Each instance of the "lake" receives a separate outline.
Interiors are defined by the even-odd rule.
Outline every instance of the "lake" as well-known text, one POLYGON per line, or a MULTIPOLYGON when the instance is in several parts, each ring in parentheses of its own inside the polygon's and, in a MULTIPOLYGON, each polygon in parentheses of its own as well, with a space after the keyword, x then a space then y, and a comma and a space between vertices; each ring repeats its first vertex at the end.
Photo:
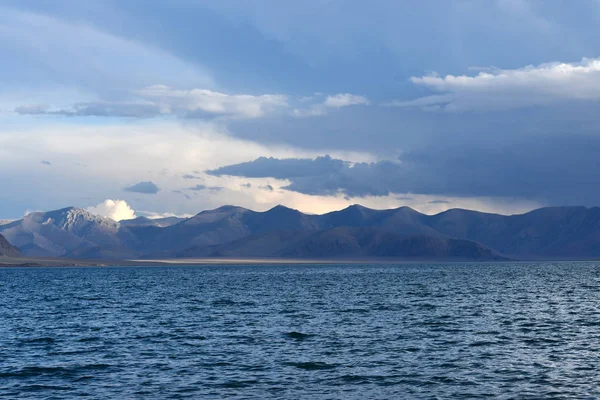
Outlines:
POLYGON ((270 265, 77 268, 0 268, 0 398, 17 399, 133 398, 153 399, 272 398, 351 399, 426 398, 599 398, 600 390, 600 263, 549 263, 346 265, 270 265))

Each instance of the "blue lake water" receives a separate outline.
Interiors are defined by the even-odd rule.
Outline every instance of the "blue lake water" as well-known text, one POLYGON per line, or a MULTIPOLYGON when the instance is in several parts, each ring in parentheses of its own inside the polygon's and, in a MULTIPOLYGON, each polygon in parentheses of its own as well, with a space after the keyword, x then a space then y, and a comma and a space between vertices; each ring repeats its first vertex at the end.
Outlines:
POLYGON ((156 399, 267 398, 355 399, 378 398, 600 398, 600 263, 566 263, 249 266, 205 266, 84 268, 0 269, 0 398, 19 399, 130 398, 156 399))

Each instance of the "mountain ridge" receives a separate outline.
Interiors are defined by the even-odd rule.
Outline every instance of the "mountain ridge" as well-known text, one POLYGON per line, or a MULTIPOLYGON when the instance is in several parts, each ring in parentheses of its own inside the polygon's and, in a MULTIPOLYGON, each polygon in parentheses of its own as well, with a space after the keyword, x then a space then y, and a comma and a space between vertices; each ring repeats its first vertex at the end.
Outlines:
POLYGON ((123 259, 148 257, 219 256, 323 257, 412 257, 437 259, 464 258, 482 259, 487 258, 540 259, 559 258, 591 259, 600 258, 600 208, 576 206, 539 208, 523 214, 505 215, 461 209, 452 209, 433 215, 423 214, 409 207, 381 210, 354 205, 341 210, 319 215, 307 214, 281 205, 259 212, 237 206, 228 205, 212 210, 205 210, 189 218, 172 217, 155 220, 143 217, 119 222, 73 207, 46 212, 31 213, 19 220, 0 226, 0 232, 26 256, 38 256, 123 259))

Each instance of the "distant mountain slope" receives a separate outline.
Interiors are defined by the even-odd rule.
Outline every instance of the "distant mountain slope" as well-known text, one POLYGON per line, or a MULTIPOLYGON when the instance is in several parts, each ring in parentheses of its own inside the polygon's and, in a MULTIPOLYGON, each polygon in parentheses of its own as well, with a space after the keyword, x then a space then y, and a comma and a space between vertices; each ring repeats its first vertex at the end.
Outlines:
POLYGON ((136 229, 130 229, 140 240, 136 248, 139 253, 162 257, 167 257, 191 247, 198 246, 203 247, 231 242, 251 234, 252 232, 243 222, 244 214, 253 212, 240 207, 225 206, 214 210, 204 211, 190 218, 168 227, 161 229, 142 230, 136 229))
POLYGON ((524 259, 600 259, 600 208, 570 207, 544 208, 520 215, 507 216, 456 209, 430 216, 406 207, 388 210, 373 210, 355 204, 343 210, 320 215, 308 215, 280 205, 264 212, 255 212, 241 207, 227 206, 205 211, 186 219, 171 218, 154 220, 145 218, 117 222, 73 207, 45 213, 33 213, 20 220, 0 225, 0 232, 26 256, 104 258, 204 256, 275 257, 385 257, 439 259, 494 259, 501 257, 524 259))
POLYGON ((121 237, 128 236, 127 232, 120 229, 120 225, 115 221, 92 214, 84 210, 72 207, 44 213, 38 212, 29 214, 22 219, 5 225, 0 226, 0 232, 26 256, 54 257, 97 258, 117 258, 130 256, 134 254, 122 244, 121 237))
POLYGON ((0 256, 17 257, 21 255, 18 249, 9 243, 3 235, 0 235, 0 256))
POLYGON ((465 210, 451 210, 428 218, 428 224, 436 230, 449 236, 480 242, 505 254, 526 258, 600 258, 600 208, 570 207, 551 207, 536 210, 520 215, 507 216, 488 214, 465 210))
POLYGON ((306 215, 298 211, 279 206, 265 212, 255 212, 241 207, 229 206, 224 206, 217 209, 204 211, 186 220, 160 230, 147 230, 131 229, 141 240, 136 250, 143 254, 148 254, 154 256, 172 256, 180 253, 189 248, 202 248, 230 243, 257 233, 299 230, 315 231, 319 229, 318 216, 306 215))
POLYGON ((470 260, 490 260, 502 258, 491 249, 471 241, 421 235, 402 235, 371 227, 355 228, 342 227, 315 233, 294 246, 287 249, 282 256, 313 257, 385 257, 407 259, 434 259, 447 260, 451 259, 470 260))
POLYGON ((491 249, 471 241, 430 236, 405 236, 371 227, 339 227, 331 229, 313 232, 305 231, 290 231, 256 234, 228 244, 206 248, 199 247, 188 249, 178 255, 186 257, 213 257, 217 256, 234 257, 275 257, 308 258, 361 258, 382 257, 404 259, 472 260, 496 260, 505 259, 491 249))
POLYGON ((185 220, 187 218, 172 217, 156 218, 138 217, 138 218, 120 221, 120 225, 123 227, 139 227, 146 226, 165 227, 170 226, 185 220))

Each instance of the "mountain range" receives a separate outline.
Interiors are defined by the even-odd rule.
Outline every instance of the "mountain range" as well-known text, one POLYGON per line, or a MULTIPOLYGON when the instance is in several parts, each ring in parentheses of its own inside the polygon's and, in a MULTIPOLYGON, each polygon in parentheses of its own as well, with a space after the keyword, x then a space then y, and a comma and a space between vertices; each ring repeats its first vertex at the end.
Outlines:
POLYGON ((408 207, 386 210, 375 210, 355 205, 342 210, 321 215, 310 215, 280 205, 262 213, 235 206, 224 206, 214 210, 204 211, 190 218, 175 218, 150 219, 143 217, 117 222, 74 207, 48 212, 30 213, 22 219, 0 225, 0 233, 24 255, 32 257, 58 257, 100 259, 164 258, 189 257, 214 257, 345 258, 363 258, 384 257, 398 259, 458 260, 543 259, 600 259, 600 208, 572 207, 555 207, 543 208, 519 215, 507 216, 460 209, 454 209, 434 215, 424 215, 408 207))

